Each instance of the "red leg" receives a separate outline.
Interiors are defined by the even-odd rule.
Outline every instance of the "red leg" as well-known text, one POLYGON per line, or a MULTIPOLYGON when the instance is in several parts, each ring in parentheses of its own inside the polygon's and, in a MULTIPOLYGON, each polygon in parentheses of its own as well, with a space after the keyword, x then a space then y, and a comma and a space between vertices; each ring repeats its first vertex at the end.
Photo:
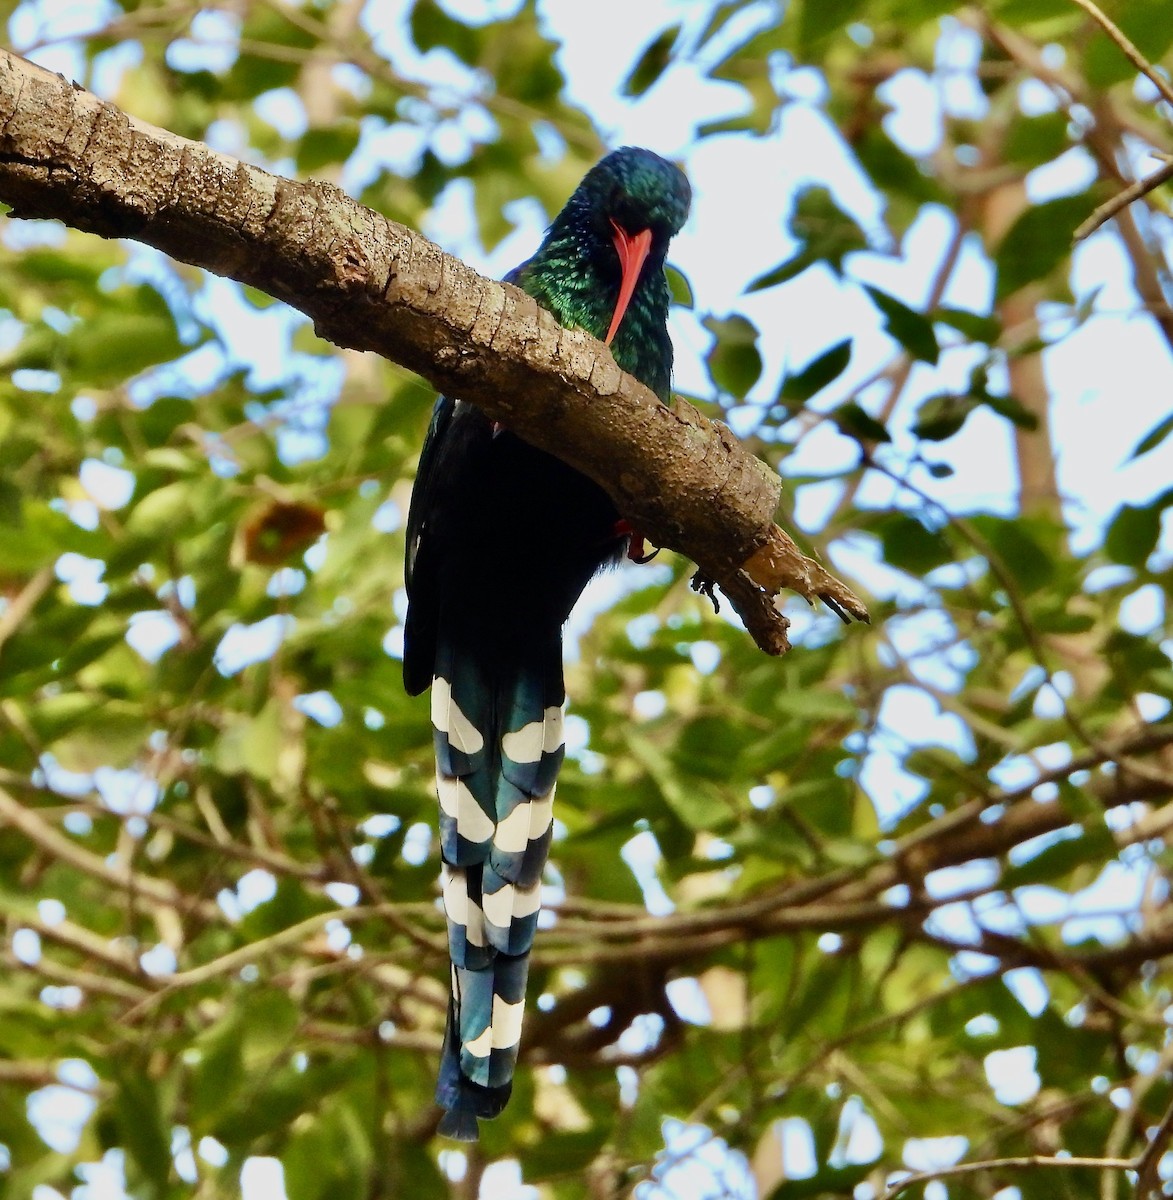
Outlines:
POLYGON ((632 525, 628 520, 620 518, 612 528, 612 537, 620 537, 629 536, 630 540, 627 552, 628 559, 641 565, 651 561, 658 554, 659 550, 653 550, 650 554, 646 552, 646 539, 632 525))

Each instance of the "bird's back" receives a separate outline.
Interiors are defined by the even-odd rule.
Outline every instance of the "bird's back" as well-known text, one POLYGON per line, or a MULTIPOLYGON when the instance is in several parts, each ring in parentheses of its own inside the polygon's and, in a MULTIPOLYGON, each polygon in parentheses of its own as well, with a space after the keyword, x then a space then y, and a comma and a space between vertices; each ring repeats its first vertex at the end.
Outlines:
POLYGON ((437 617, 444 612, 446 634, 485 658, 511 655, 518 644, 538 635, 557 636, 584 586, 600 567, 622 555, 622 543, 614 532, 619 513, 603 490, 558 459, 493 426, 478 409, 457 402, 436 460, 428 513, 428 533, 411 572, 405 648, 405 676, 409 693, 416 694, 431 684, 436 650, 437 617))

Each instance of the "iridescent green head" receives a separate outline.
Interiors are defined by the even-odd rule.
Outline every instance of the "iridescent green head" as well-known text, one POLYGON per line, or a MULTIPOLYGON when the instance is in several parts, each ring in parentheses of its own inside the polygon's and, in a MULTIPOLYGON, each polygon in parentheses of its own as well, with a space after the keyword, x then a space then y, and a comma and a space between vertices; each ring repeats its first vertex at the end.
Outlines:
POLYGON ((610 344, 617 363, 667 400, 671 375, 672 349, 666 326, 670 297, 663 270, 669 242, 687 218, 691 197, 690 186, 679 168, 649 150, 627 146, 609 154, 590 170, 552 224, 537 254, 519 270, 517 281, 566 325, 580 327, 610 344))
POLYGON ((602 239, 610 240, 614 223, 633 235, 645 229, 653 232, 653 246, 666 252, 668 242, 682 227, 688 215, 691 199, 689 182, 678 168, 650 150, 625 146, 608 155, 589 171, 559 217, 584 222, 602 239))

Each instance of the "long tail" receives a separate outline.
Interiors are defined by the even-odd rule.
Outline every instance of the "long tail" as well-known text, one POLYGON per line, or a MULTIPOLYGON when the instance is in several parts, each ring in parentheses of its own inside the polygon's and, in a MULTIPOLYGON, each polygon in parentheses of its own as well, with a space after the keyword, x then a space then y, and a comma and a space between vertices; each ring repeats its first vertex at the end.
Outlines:
POLYGON ((460 651, 441 637, 430 701, 436 754, 444 896, 452 974, 448 1019, 436 1092, 437 1104, 447 1110, 438 1131, 463 1142, 478 1139, 478 1119, 498 1116, 509 1098, 520 1039, 529 955, 539 916, 541 876, 550 844, 555 780, 563 758, 562 707, 564 696, 560 639, 556 636, 526 646, 522 660, 502 666, 502 656, 460 651))

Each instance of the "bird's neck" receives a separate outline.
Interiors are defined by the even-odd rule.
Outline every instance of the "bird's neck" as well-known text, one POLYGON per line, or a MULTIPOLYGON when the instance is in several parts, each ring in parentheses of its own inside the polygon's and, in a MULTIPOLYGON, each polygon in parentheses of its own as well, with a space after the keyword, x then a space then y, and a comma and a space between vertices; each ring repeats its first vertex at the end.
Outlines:
MULTIPOLYGON (((545 307, 567 328, 581 328, 600 340, 606 334, 617 299, 620 275, 614 247, 580 231, 574 224, 555 222, 537 253, 519 271, 518 285, 545 307)), ((666 329, 670 296, 664 272, 664 251, 653 248, 624 318, 610 345, 617 365, 652 389, 665 403, 669 400, 673 349, 666 329)))

